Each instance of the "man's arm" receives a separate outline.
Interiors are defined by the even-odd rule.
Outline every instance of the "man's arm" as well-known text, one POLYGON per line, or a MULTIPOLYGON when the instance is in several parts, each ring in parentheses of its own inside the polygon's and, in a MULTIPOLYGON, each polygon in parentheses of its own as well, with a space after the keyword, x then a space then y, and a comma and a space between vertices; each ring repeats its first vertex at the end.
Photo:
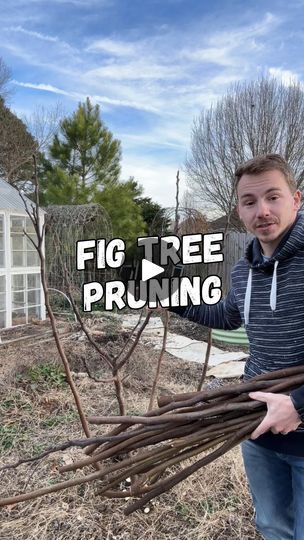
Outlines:
POLYGON ((212 328, 224 329, 229 330, 235 329, 240 327, 242 323, 241 316, 235 299, 235 295, 232 288, 225 299, 214 305, 209 306, 203 303, 199 306, 175 307, 168 309, 171 311, 176 313, 182 317, 186 318, 203 325, 212 328))

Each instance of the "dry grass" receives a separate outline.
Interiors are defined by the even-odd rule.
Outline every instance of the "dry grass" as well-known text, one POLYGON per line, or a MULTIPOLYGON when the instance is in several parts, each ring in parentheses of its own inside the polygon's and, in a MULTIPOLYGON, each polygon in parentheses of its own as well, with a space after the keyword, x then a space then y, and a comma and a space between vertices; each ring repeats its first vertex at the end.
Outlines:
MULTIPOLYGON (((0 540, 134 540, 138 539, 153 540, 177 539, 182 540, 259 540, 253 522, 251 501, 248 492, 238 447, 151 503, 149 512, 139 511, 126 518, 122 511, 128 503, 123 500, 109 500, 96 495, 98 484, 86 484, 32 501, 0 510, 1 523, 0 540)), ((2 371, 0 409, 1 420, 0 433, 0 464, 6 464, 26 455, 37 454, 45 448, 82 435, 72 397, 66 384, 60 375, 56 350, 52 343, 42 344, 32 348, 20 346, 1 351, 0 363, 6 368, 2 371)), ((83 455, 81 450, 71 449, 61 454, 57 453, 37 464, 23 465, 17 469, 1 472, 0 492, 1 496, 16 494, 62 480, 57 467, 83 455)), ((129 413, 145 412, 147 406, 157 360, 157 353, 140 346, 126 370, 125 391, 129 413)), ((167 354, 163 365, 160 385, 162 391, 175 393, 194 390, 200 375, 199 366, 175 360, 167 354)), ((96 383, 86 377, 76 378, 80 394, 87 414, 116 414, 118 410, 112 386, 96 383)), ((98 363, 98 358, 89 351, 85 342, 76 339, 65 343, 72 369, 83 371, 82 360, 84 356, 89 360, 91 368, 101 376, 109 373, 98 363)), ((110 340, 105 339, 107 350, 115 351, 119 344, 113 335, 110 340)), ((73 473, 67 473, 65 479, 70 478, 73 473)), ((80 475, 88 471, 76 473, 80 475)))

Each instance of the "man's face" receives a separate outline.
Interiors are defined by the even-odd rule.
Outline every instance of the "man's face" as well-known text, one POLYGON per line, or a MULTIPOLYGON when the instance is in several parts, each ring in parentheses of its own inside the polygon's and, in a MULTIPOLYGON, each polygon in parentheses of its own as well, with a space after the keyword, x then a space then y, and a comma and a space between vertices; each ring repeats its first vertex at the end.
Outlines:
POLYGON ((245 174, 240 178, 237 189, 238 201, 238 213, 247 230, 252 233, 259 239, 264 255, 271 256, 283 236, 295 220, 300 205, 301 193, 298 191, 292 193, 282 172, 277 170, 273 170, 255 175, 251 175, 245 174))

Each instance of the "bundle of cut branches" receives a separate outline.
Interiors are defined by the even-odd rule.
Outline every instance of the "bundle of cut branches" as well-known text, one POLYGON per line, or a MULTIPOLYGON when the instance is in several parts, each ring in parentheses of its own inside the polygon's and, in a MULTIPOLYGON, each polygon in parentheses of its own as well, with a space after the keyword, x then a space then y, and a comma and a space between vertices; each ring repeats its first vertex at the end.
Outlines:
POLYGON ((304 365, 283 370, 262 374, 246 382, 223 386, 217 389, 179 395, 161 399, 159 408, 148 412, 143 416, 132 416, 92 417, 88 419, 91 424, 98 425, 119 424, 116 428, 102 436, 78 441, 69 441, 58 447, 47 450, 44 454, 6 467, 12 467, 22 463, 43 457, 49 453, 75 446, 85 448, 86 455, 83 459, 60 468, 60 472, 75 471, 91 465, 96 467, 96 472, 62 482, 24 494, 0 500, 0 506, 13 504, 49 493, 87 482, 98 481, 98 493, 108 497, 137 497, 125 510, 126 515, 144 506, 152 499, 169 490, 184 479, 248 438, 265 416, 265 404, 249 398, 248 392, 260 390, 269 392, 286 394, 304 384, 304 365), (125 480, 132 478, 131 487, 125 488, 125 480), (196 461, 186 462, 186 460, 200 456, 196 461))

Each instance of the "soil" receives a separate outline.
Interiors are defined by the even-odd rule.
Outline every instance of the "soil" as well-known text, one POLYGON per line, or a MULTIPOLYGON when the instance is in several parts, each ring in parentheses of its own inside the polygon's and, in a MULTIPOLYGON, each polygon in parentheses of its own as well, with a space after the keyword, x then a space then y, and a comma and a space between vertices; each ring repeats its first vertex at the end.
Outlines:
MULTIPOLYGON (((1 529, 0 540, 142 540, 244 540, 259 540, 253 521, 253 512, 239 450, 235 449, 162 495, 144 508, 127 517, 122 512, 129 502, 124 499, 109 499, 98 495, 99 481, 86 483, 19 504, 0 509, 1 529)), ((1 416, 0 435, 0 466, 12 464, 21 458, 40 455, 45 449, 83 436, 73 397, 67 383, 53 338, 49 334, 49 322, 4 331, 1 335, 3 341, 19 340, 0 346, 0 412, 1 416)), ((109 370, 75 323, 61 319, 58 323, 62 343, 71 367, 73 377, 86 415, 117 415, 119 411, 113 383, 103 382, 110 377, 109 370)), ((84 457, 83 450, 71 448, 63 452, 58 452, 38 461, 1 471, 0 498, 33 490, 77 476, 94 472, 92 468, 63 476, 58 471, 58 467, 84 457)), ((122 373, 125 403, 128 415, 142 415, 147 409, 160 352, 139 344, 122 373)), ((192 362, 185 362, 164 354, 158 387, 158 394, 172 394, 195 391, 201 375, 201 366, 192 362)), ((123 332, 116 318, 103 318, 94 314, 87 318, 86 323, 97 342, 110 357, 115 356, 128 341, 128 334, 123 332)), ((172 316, 169 330, 201 340, 207 329, 172 316)), ((104 427, 90 425, 91 434, 104 433, 104 427)))

